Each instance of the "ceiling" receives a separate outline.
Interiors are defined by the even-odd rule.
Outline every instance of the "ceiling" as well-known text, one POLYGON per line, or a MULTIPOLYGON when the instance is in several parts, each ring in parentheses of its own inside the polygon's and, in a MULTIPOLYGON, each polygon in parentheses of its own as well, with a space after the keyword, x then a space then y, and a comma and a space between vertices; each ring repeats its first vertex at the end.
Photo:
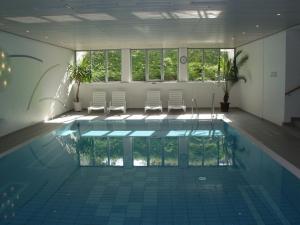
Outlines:
POLYGON ((176 47, 235 47, 288 28, 300 24, 300 0, 294 0, 25 0, 10 0, 1 2, 0 15, 0 30, 5 31, 60 46, 76 50, 111 48, 143 48, 176 47))

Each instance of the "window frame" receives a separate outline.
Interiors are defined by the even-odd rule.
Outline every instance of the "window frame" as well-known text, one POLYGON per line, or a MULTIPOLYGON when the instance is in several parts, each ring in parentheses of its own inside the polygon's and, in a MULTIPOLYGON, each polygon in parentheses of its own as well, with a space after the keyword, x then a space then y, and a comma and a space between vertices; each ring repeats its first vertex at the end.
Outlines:
POLYGON ((131 77, 131 81, 134 82, 178 82, 179 74, 179 48, 150 48, 146 49, 133 48, 135 49, 130 49, 130 57, 131 77), (141 50, 145 52, 145 71, 144 75, 145 79, 144 81, 137 81, 133 80, 133 75, 132 70, 133 66, 132 61, 133 63, 132 56, 132 51, 134 51, 135 50, 141 50), (176 76, 176 80, 165 80, 165 74, 164 63, 165 51, 169 49, 175 49, 177 52, 177 63, 176 76), (149 71, 149 51, 151 51, 152 50, 159 50, 160 52, 161 57, 160 60, 160 79, 150 79, 149 76, 150 76, 149 71))
POLYGON ((103 83, 118 82, 122 82, 122 49, 98 49, 94 50, 76 50, 75 53, 75 63, 77 66, 77 52, 88 52, 90 59, 90 70, 92 70, 92 52, 103 51, 105 56, 105 62, 104 60, 105 68, 105 80, 103 81, 93 81, 90 83, 103 83), (109 64, 108 55, 109 51, 119 51, 120 53, 121 58, 120 65, 120 80, 118 81, 109 81, 109 64))
POLYGON ((221 55, 221 50, 227 50, 225 49, 232 50, 233 50, 234 55, 236 50, 235 48, 187 48, 187 56, 188 60, 187 67, 187 73, 188 81, 191 82, 219 82, 224 80, 222 79, 221 78, 221 67, 220 63, 221 55), (201 62, 202 60, 202 66, 201 64, 202 69, 204 69, 205 61, 205 54, 204 56, 205 50, 215 50, 215 49, 219 50, 218 53, 218 75, 216 80, 205 80, 205 76, 202 75, 202 79, 197 81, 198 80, 190 80, 190 76, 188 67, 189 59, 189 50, 192 49, 199 49, 201 51, 202 57, 201 62))

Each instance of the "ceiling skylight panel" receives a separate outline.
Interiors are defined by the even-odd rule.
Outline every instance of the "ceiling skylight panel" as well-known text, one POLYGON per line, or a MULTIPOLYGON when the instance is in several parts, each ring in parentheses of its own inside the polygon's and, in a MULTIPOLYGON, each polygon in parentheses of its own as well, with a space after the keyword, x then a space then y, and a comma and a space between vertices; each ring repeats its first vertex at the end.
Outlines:
POLYGON ((206 15, 206 18, 218 18, 222 12, 223 11, 217 10, 207 10, 205 11, 206 15))
POLYGON ((116 18, 106 13, 92 13, 90 14, 76 14, 76 16, 81 18, 84 19, 92 21, 99 21, 112 20, 116 20, 116 18))
POLYGON ((10 20, 16 22, 28 24, 41 23, 46 23, 50 21, 36 17, 5 17, 5 19, 10 20))
POLYGON ((142 20, 149 19, 171 19, 170 15, 168 13, 164 12, 133 12, 132 14, 140 19, 144 19, 142 20))
POLYGON ((182 10, 180 11, 175 11, 171 13, 174 18, 183 19, 195 19, 200 18, 200 16, 197 10, 182 10))
POLYGON ((81 21, 80 19, 70 15, 58 15, 54 16, 42 16, 45 18, 55 22, 77 22, 81 21))

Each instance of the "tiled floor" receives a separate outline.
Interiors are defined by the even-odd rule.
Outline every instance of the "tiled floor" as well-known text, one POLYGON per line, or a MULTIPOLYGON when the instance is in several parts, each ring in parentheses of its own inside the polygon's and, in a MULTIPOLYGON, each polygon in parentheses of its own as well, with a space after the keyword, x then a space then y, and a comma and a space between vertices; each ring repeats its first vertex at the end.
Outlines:
MULTIPOLYGON (((224 114, 216 112, 220 118, 227 118, 227 122, 233 126, 242 130, 282 157, 295 166, 300 169, 300 131, 291 128, 278 126, 243 111, 236 109, 232 109, 230 113, 224 114)), ((136 109, 134 110, 128 110, 128 113, 124 115, 123 114, 107 115, 95 113, 89 115, 85 112, 78 113, 72 112, 67 113, 47 123, 41 123, 18 131, 3 137, 0 137, 0 154, 10 149, 15 148, 25 142, 39 135, 44 134, 58 127, 63 124, 70 122, 77 119, 85 120, 89 120, 97 118, 124 119, 145 119, 145 116, 148 116, 159 119, 176 118, 180 117, 184 119, 196 118, 196 114, 192 115, 190 111, 185 114, 181 113, 175 113, 169 114, 165 113, 161 114, 144 114, 142 109, 136 109)), ((209 119, 211 115, 209 110, 200 110, 198 118, 203 119, 209 119)))

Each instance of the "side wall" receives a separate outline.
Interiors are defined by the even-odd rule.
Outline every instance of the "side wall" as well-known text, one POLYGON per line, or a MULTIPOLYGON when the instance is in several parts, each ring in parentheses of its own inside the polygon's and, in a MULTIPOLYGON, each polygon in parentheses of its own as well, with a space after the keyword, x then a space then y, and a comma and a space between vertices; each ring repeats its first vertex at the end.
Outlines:
POLYGON ((240 102, 240 107, 244 110, 277 124, 281 126, 284 121, 285 105, 285 99, 286 57, 286 32, 282 32, 260 40, 259 40, 238 48, 244 50, 244 52, 249 54, 249 60, 246 65, 241 70, 241 74, 246 76, 248 83, 239 82, 240 102))
POLYGON ((73 51, 61 48, 2 32, 0 32, 0 39, 1 47, 9 56, 9 62, 12 72, 4 78, 4 74, 0 80, 3 83, 7 78, 7 86, 5 87, 2 85, 0 89, 0 136, 1 136, 41 121, 45 119, 62 113, 68 110, 72 107, 69 96, 71 91, 71 86, 66 76, 67 66, 73 59, 74 55, 73 51))
MULTIPOLYGON (((287 30, 286 45, 287 50, 286 71, 286 92, 300 85, 300 72, 299 68, 300 50, 300 30, 287 30)), ((300 92, 299 90, 289 95, 285 96, 285 122, 290 122, 292 117, 300 118, 300 92)))

